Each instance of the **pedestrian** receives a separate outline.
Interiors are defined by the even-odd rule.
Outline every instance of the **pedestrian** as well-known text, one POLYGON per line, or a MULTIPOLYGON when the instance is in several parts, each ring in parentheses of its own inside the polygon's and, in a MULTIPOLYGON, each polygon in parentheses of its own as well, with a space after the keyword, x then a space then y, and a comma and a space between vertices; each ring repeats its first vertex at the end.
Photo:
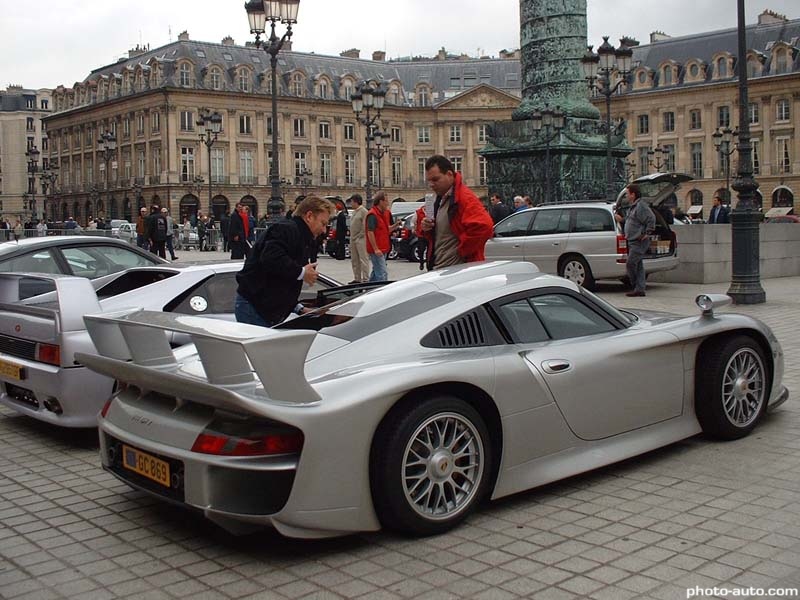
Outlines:
POLYGON ((198 212, 197 224, 198 244, 198 248, 201 252, 206 250, 205 244, 206 236, 206 227, 207 227, 205 218, 203 214, 198 212))
POLYGON ((347 231, 347 211, 343 203, 339 202, 337 205, 338 212, 336 218, 336 232, 335 236, 337 244, 336 243, 335 260, 345 260, 346 254, 345 250, 347 231))
POLYGON ((247 237, 246 252, 249 255, 249 250, 254 244, 256 240, 256 234, 257 222, 255 216, 251 212, 250 206, 243 205, 248 218, 248 222, 249 228, 247 237))
POLYGON ((227 252, 230 250, 229 245, 230 212, 230 210, 226 208, 220 220, 220 228, 223 241, 223 246, 222 251, 227 252))
MULTIPOLYGON (((655 230, 655 216, 647 203, 641 200, 641 192, 639 186, 631 183, 627 188, 627 193, 629 204, 627 214, 624 218, 624 231, 628 250, 626 264, 627 275, 633 290, 625 295, 632 297, 645 296, 646 282, 643 259, 650 246, 650 234, 655 230)), ((623 222, 621 214, 617 213, 615 217, 618 221, 623 222)))
POLYGON ((349 283, 355 283, 366 282, 369 277, 370 258, 367 252, 366 242, 365 223, 368 212, 363 205, 363 199, 361 195, 356 193, 351 196, 349 200, 354 210, 351 216, 350 233, 350 245, 351 263, 354 279, 349 283))
POLYGON ((368 281, 388 281, 387 261, 386 257, 391 249, 390 233, 399 227, 399 223, 392 224, 392 217, 389 207, 389 199, 383 191, 377 191, 373 197, 373 205, 366 217, 366 249, 372 265, 372 271, 368 281))
POLYGON ((493 236, 493 225, 492 218, 476 195, 463 182, 461 173, 455 171, 450 160, 440 155, 434 155, 427 160, 425 165, 427 182, 436 195, 433 215, 425 215, 420 230, 428 241, 428 269, 433 270, 454 265, 484 260, 484 248, 487 240, 493 236))
POLYGON ((533 208, 534 206, 533 202, 530 196, 526 194, 523 198, 523 203, 524 201, 525 208, 533 208))
POLYGON ((97 224, 93 217, 89 214, 87 221, 87 230, 97 230, 97 224))
POLYGON ((47 230, 48 228, 44 220, 39 220, 39 221, 36 227, 37 231, 37 236, 42 237, 46 236, 47 234, 47 230))
POLYGON ((514 212, 519 212, 517 211, 525 210, 527 207, 524 200, 523 196, 516 195, 513 200, 514 208, 514 212))
POLYGON ((22 223, 20 219, 17 219, 14 227, 13 228, 13 233, 15 241, 17 241, 22 237, 24 237, 24 228, 22 223))
POLYGON ((231 260, 243 259, 247 257, 249 253, 249 249, 247 241, 249 236, 250 221, 244 207, 241 203, 237 203, 233 212, 230 217, 229 230, 229 244, 231 251, 231 260))
POLYGON ((299 314, 306 310, 297 302, 303 284, 312 285, 317 281, 316 260, 316 237, 325 231, 332 209, 330 202, 315 196, 308 196, 298 205, 291 219, 282 219, 274 222, 258 239, 250 255, 246 260, 242 269, 237 275, 238 287, 235 302, 235 315, 238 322, 270 327, 284 320, 292 312, 299 314))
POLYGON ((491 207, 490 212, 492 219, 495 224, 507 217, 511 213, 510 208, 503 202, 499 193, 493 193, 490 199, 491 207))
POLYGON ((715 193, 712 200, 713 204, 709 217, 708 224, 725 224, 730 223, 729 209, 723 205, 719 193, 715 193))
POLYGON ((182 248, 187 249, 191 244, 191 235, 193 228, 190 220, 188 214, 185 218, 183 225, 183 244, 182 248))
POLYGON ((137 246, 146 250, 150 249, 147 237, 147 211, 146 207, 141 207, 136 223, 137 246))
POLYGON ((165 248, 167 239, 168 225, 166 217, 161 211, 159 205, 152 205, 150 214, 148 218, 147 229, 151 252, 166 260, 166 250, 165 248))
POLYGON ((167 207, 161 207, 161 213, 165 218, 167 223, 167 227, 166 248, 169 253, 172 261, 176 260, 178 257, 175 255, 173 242, 174 238, 174 232, 175 226, 173 220, 167 207))
POLYGON ((69 215, 65 223, 64 228, 66 230, 66 234, 73 235, 77 233, 78 225, 71 215, 69 215))

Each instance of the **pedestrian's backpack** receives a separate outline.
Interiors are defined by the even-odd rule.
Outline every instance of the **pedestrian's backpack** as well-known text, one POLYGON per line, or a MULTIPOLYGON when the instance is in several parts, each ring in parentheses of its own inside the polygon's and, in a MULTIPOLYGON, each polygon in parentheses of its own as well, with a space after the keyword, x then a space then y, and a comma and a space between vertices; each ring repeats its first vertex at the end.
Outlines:
POLYGON ((159 237, 165 238, 167 235, 167 225, 166 218, 162 217, 157 217, 156 222, 157 233, 159 237))

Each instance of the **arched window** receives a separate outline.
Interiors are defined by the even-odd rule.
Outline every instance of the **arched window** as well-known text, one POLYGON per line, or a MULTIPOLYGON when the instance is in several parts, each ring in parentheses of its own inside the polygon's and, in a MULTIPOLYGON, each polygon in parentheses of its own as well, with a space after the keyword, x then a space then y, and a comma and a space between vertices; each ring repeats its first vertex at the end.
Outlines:
POLYGON ((716 65, 717 69, 717 78, 724 78, 728 77, 727 59, 724 57, 720 57, 717 61, 716 65))
POLYGON ((220 69, 216 67, 212 67, 209 74, 209 81, 211 89, 216 90, 220 90, 222 86, 222 73, 220 69))
POLYGON ((190 73, 191 73, 190 65, 187 63, 181 63, 179 70, 179 84, 182 86, 189 86, 191 81, 190 73))
POLYGON ((329 88, 327 80, 321 78, 318 84, 318 96, 323 99, 328 99, 329 88))
POLYGON ((343 84, 344 94, 344 100, 351 101, 354 88, 354 84, 350 79, 346 79, 343 84))
POLYGON ((772 192, 772 207, 793 207, 794 203, 794 198, 792 190, 785 186, 779 186, 772 192))
POLYGON ((671 66, 666 66, 663 70, 663 85, 667 86, 672 84, 672 75, 673 75, 671 66))
POLYGON ((774 72, 777 74, 787 73, 787 51, 782 49, 776 50, 775 57, 776 63, 774 72))
POLYGON ((424 107, 429 106, 430 101, 429 94, 429 90, 427 86, 419 86, 417 89, 416 102, 417 106, 424 107))
POLYGON ((747 72, 748 78, 753 78, 759 75, 759 70, 757 61, 753 60, 747 60, 747 72))
POLYGON ((302 97, 304 94, 304 80, 303 75, 299 73, 292 74, 291 84, 292 88, 292 92, 294 95, 302 97))
POLYGON ((237 86, 240 91, 246 92, 250 92, 250 77, 249 70, 243 67, 238 70, 237 77, 237 86))
POLYGON ((398 105, 401 103, 401 99, 400 86, 394 82, 390 87, 388 92, 387 99, 390 104, 398 105))

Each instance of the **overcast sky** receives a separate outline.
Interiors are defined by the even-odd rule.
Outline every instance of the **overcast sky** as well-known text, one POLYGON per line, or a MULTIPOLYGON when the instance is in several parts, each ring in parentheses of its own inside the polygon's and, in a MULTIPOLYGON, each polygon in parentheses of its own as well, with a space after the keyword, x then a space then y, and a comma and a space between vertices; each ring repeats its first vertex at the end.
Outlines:
MULTIPOLYGON (((155 48, 176 40, 179 33, 186 29, 194 40, 218 42, 228 34, 239 44, 251 39, 243 0, 138 0, 134 2, 71 0, 43 4, 11 0, 0 0, 0 89, 11 83, 30 88, 69 86, 84 79, 91 70, 115 61, 139 43, 155 48)), ((336 55, 352 46, 361 49, 363 58, 370 58, 373 50, 386 50, 388 58, 412 55, 433 55, 443 45, 449 52, 497 56, 499 50, 519 47, 519 0, 301 0, 294 40, 294 50, 336 55)), ((596 47, 604 34, 615 40, 627 34, 647 43, 651 31, 658 30, 676 36, 736 26, 736 0, 588 0, 588 41, 596 47)), ((759 13, 768 8, 792 18, 800 18, 799 0, 746 0, 747 23, 754 23, 759 13)))

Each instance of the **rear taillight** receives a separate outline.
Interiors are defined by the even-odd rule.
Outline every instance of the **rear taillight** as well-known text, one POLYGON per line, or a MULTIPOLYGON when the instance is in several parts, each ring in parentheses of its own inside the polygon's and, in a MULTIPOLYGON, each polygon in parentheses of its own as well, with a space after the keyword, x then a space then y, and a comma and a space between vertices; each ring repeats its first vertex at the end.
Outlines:
POLYGON ((328 239, 332 240, 335 239, 336 235, 336 230, 334 229, 329 230, 328 239))
POLYGON ((305 438, 301 431, 288 425, 270 421, 256 421, 249 419, 225 420, 215 418, 196 439, 192 447, 192 452, 224 456, 259 456, 300 453, 305 438))
POLYGON ((401 239, 406 240, 409 238, 410 234, 409 230, 405 228, 402 228, 401 231, 401 239))
POLYGON ((61 362, 60 355, 60 346, 50 344, 38 343, 36 347, 36 360, 42 362, 58 366, 61 362))
POLYGON ((623 235, 617 235, 616 239, 617 241, 617 255, 624 255, 617 259, 617 263, 627 263, 627 254, 628 252, 627 241, 623 235))
POLYGON ((106 418, 107 413, 110 408, 113 398, 112 398, 108 400, 107 400, 100 412, 100 415, 102 418, 106 418))

